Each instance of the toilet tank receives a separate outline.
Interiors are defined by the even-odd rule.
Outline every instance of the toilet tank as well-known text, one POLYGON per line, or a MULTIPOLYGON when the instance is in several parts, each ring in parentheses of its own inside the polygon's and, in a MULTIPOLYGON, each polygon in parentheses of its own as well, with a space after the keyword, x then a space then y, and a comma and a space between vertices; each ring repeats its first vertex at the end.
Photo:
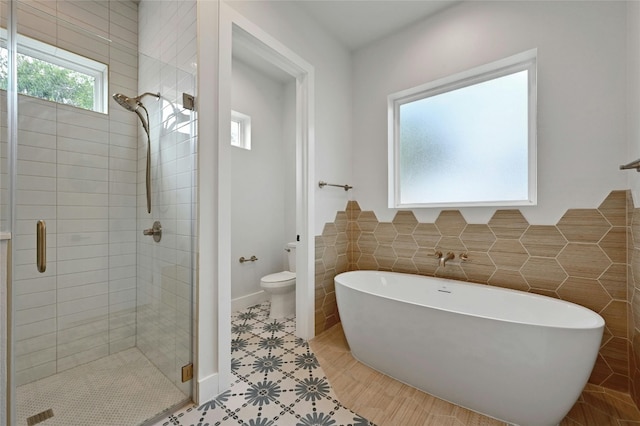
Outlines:
POLYGON ((296 243, 294 242, 289 242, 291 243, 287 243, 287 247, 286 248, 288 256, 288 271, 293 272, 297 271, 296 270, 296 243))

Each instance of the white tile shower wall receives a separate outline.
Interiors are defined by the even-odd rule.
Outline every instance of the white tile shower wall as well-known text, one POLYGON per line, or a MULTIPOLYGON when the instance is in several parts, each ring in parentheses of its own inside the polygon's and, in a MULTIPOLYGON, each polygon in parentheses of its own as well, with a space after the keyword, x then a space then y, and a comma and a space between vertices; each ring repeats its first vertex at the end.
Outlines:
POLYGON ((195 94, 196 30, 196 1, 143 2, 139 6, 139 92, 161 92, 161 99, 145 98, 145 104, 149 110, 151 138, 152 190, 152 215, 146 213, 145 183, 146 161, 146 137, 141 130, 138 148, 138 198, 137 203, 138 233, 152 225, 153 221, 158 220, 162 223, 163 233, 161 242, 155 243, 150 237, 138 241, 138 287, 137 292, 138 314, 137 345, 150 360, 185 393, 189 392, 190 383, 182 384, 180 378, 180 366, 191 362, 193 291, 192 231, 194 227, 196 118, 194 113, 182 107, 182 93, 195 94))
MULTIPOLYGON (((18 384, 23 384, 131 347, 135 345, 136 225, 137 117, 110 100, 108 115, 20 96, 19 103, 18 223, 15 231, 16 259, 14 286, 16 297, 16 363, 18 384), (47 220, 47 272, 38 274, 35 267, 35 223, 39 219, 47 220)), ((136 4, 130 1, 90 2, 59 2, 20 3, 19 32, 109 64, 110 92, 137 93, 137 67, 136 38, 118 28, 136 20, 136 4), (91 34, 109 37, 114 41, 110 44, 91 34), (56 16, 72 24, 57 21, 56 16), (118 22, 111 26, 109 18, 118 22)), ((135 32, 134 25, 127 28, 135 32)))
POLYGON ((20 113, 18 124, 20 143, 18 154, 17 222, 14 232, 15 256, 15 266, 13 282, 13 290, 15 295, 16 371, 18 383, 22 383, 55 373, 57 369, 56 360, 57 345, 56 332, 57 325, 56 294, 57 248, 56 215, 56 110, 54 105, 25 97, 20 97, 18 106, 20 113), (35 222, 39 219, 45 220, 48 226, 47 251, 48 258, 47 271, 41 275, 37 272, 34 264, 36 244, 35 237, 35 222), (39 198, 43 192, 42 187, 48 188, 44 199, 39 198))

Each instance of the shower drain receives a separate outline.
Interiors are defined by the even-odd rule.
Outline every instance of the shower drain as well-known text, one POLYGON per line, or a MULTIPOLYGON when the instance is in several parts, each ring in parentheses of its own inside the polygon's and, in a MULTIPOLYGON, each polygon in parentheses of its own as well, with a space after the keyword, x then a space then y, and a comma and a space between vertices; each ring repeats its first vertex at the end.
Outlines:
POLYGON ((27 425, 29 426, 33 426, 46 420, 53 417, 54 416, 53 411, 52 409, 48 409, 46 410, 34 415, 27 418, 27 425))

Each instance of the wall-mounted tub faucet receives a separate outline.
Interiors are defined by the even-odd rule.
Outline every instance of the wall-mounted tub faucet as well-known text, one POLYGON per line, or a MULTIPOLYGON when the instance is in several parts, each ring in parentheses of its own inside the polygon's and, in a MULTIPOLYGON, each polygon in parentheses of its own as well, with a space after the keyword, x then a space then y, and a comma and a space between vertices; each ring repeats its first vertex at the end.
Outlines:
POLYGON ((443 258, 442 254, 439 258, 439 265, 443 267, 445 267, 448 260, 451 260, 455 258, 455 254, 452 252, 448 252, 443 258))

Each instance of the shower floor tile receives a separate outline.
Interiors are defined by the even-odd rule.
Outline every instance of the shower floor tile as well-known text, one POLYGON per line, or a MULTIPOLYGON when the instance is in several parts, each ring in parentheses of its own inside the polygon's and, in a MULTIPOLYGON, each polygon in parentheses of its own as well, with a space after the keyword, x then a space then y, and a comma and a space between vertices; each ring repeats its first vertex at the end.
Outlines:
POLYGON ((373 424, 340 404, 314 354, 306 341, 295 337, 295 317, 278 320, 268 320, 269 302, 232 314, 232 383, 229 390, 200 406, 190 405, 160 421, 155 426, 228 425, 269 426, 364 426, 373 424))
POLYGON ((165 410, 186 400, 188 396, 183 393, 135 347, 21 386, 17 387, 17 426, 27 425, 27 418, 48 409, 52 409, 54 416, 38 424, 44 426, 112 426, 137 425, 165 410))

